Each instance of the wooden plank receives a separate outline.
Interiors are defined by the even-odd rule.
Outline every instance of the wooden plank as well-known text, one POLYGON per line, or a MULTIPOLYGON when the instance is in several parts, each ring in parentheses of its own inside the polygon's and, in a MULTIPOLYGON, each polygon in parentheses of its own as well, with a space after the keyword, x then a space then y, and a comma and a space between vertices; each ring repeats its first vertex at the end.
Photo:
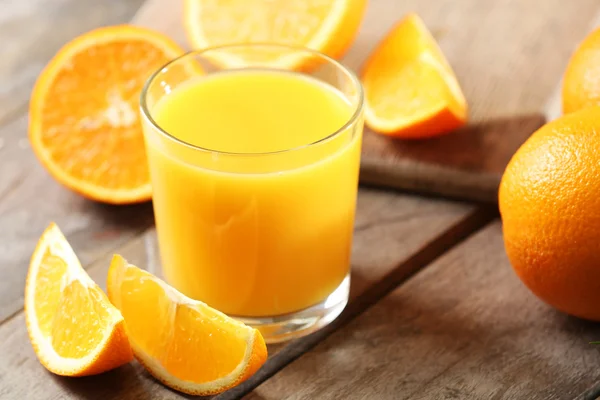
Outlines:
POLYGON ((138 12, 132 22, 133 24, 142 26, 156 30, 170 37, 185 48, 192 51, 186 37, 182 22, 183 8, 183 1, 147 0, 138 12))
POLYGON ((2 63, 0 63, 0 125, 6 121, 14 119, 26 112, 26 108, 30 92, 39 73, 56 51, 67 41, 84 32, 95 27, 129 21, 144 0, 105 0, 101 1, 91 0, 0 0, 0 36, 2 44, 2 63))
POLYGON ((500 222, 496 222, 446 254, 377 304, 258 388, 247 399, 294 399, 309 398, 330 399, 345 398, 410 399, 572 399, 586 391, 594 383, 600 381, 600 370, 596 367, 600 358, 600 348, 588 342, 600 339, 600 324, 583 321, 557 312, 537 299, 521 284, 511 268, 504 252, 500 222))
MULTIPOLYGON (((357 214, 352 273, 352 297, 359 306, 354 306, 354 312, 367 305, 363 298, 375 301, 399 281, 405 278, 471 231, 484 222, 485 218, 470 206, 438 200, 432 200, 365 189, 360 191, 357 214), (440 241, 440 234, 444 239, 440 241)), ((26 398, 47 399, 54 398, 66 393, 101 399, 110 398, 134 399, 152 392, 153 398, 162 399, 173 398, 173 393, 157 384, 137 363, 97 377, 77 381, 55 377, 47 373, 37 361, 28 340, 22 314, 20 313, 0 327, 0 337, 6 338, 0 344, 0 379, 7 384, 1 384, 7 398, 26 398)), ((159 273, 154 232, 151 230, 117 251, 132 262, 159 273)), ((104 256, 89 269, 91 276, 104 287, 109 258, 104 256)), ((271 356, 279 354, 290 346, 296 346, 301 339, 282 346, 270 347, 271 356)), ((269 372, 278 368, 278 362, 285 363, 287 359, 281 357, 269 362, 269 372)))
POLYGON ((0 322, 21 308, 24 282, 30 255, 41 233, 51 220, 56 221, 79 249, 82 261, 85 265, 130 239, 152 223, 151 205, 120 208, 100 205, 83 199, 55 183, 38 163, 28 146, 26 109, 30 91, 39 72, 60 46, 80 33, 101 25, 125 22, 130 19, 143 0, 109 0, 100 2, 93 0, 2 0, 0 4, 0 39, 2 46, 2 61, 0 69, 0 270, 3 278, 0 282, 0 322))
POLYGON ((450 135, 421 141, 395 141, 375 134, 366 129, 360 175, 361 182, 379 186, 410 190, 415 192, 436 194, 449 197, 487 202, 496 202, 498 186, 505 166, 512 155, 531 133, 544 124, 543 115, 530 115, 496 119, 471 125, 450 135))

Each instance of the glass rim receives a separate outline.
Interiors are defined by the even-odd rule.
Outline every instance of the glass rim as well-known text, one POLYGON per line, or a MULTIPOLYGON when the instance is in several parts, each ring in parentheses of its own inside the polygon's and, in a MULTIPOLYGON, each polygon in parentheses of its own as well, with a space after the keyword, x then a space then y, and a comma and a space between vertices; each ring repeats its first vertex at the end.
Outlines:
MULTIPOLYGON (((198 151, 234 156, 266 156, 298 151, 312 147, 328 141, 336 137, 347 130, 357 121, 361 114, 364 107, 364 90, 360 81, 356 74, 351 70, 340 62, 325 54, 315 50, 301 46, 270 43, 247 43, 245 44, 232 44, 213 46, 205 49, 188 51, 179 56, 170 60, 155 71, 147 78, 143 86, 140 97, 140 107, 142 116, 163 136, 179 145, 198 151), (357 90, 358 96, 358 101, 352 114, 342 126, 333 132, 322 138, 313 142, 286 149, 264 152, 233 152, 217 150, 195 145, 180 139, 171 134, 161 127, 152 116, 147 104, 146 98, 150 87, 156 78, 166 69, 185 58, 196 55, 201 55, 211 51, 241 48, 246 47, 268 47, 300 51, 312 54, 323 59, 345 73, 357 90)), ((239 68, 240 71, 246 68, 239 68)), ((284 68, 280 71, 286 71, 284 68)))

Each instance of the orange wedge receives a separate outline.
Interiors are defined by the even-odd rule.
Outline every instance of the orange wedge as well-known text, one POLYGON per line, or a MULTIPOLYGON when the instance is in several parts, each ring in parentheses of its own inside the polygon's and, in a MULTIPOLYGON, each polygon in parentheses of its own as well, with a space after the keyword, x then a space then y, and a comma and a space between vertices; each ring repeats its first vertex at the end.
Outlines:
POLYGON ((467 117, 467 103, 453 71, 433 38, 420 18, 414 14, 409 14, 397 24, 375 50, 365 64, 362 75, 366 98, 365 119, 368 126, 377 132, 403 138, 422 138, 435 136, 447 133, 465 124, 467 117))
POLYGON ((69 244, 56 225, 52 223, 42 235, 32 256, 25 288, 25 311, 28 333, 35 352, 41 363, 53 373, 66 376, 81 376, 97 374, 115 368, 132 360, 133 354, 125 333, 124 321, 122 315, 110 302, 102 291, 84 271, 69 244))
MULTIPOLYGON (((352 43, 357 34, 368 0, 190 0, 185 0, 184 24, 188 38, 193 47, 200 49, 228 44, 255 43, 273 43, 307 47, 324 53, 334 58, 340 58, 352 43)), ((242 64, 239 53, 230 55, 229 60, 222 60, 229 65, 242 64)), ((279 60, 263 60, 264 63, 281 64, 285 62, 279 60)))
POLYGON ((222 392, 240 383, 255 373, 266 362, 267 350, 263 338, 259 332, 209 307, 201 302, 190 299, 151 274, 128 263, 121 257, 115 254, 109 270, 107 284, 109 298, 116 307, 120 309, 127 322, 127 331, 135 356, 150 373, 167 386, 185 393, 196 395, 208 395, 222 392))
POLYGON ((143 28, 123 25, 97 29, 78 37, 63 47, 48 64, 39 77, 33 90, 30 105, 29 138, 36 155, 53 177, 69 188, 93 200, 116 204, 142 202, 151 199, 151 188, 138 109, 141 89, 148 76, 169 60, 183 53, 179 46, 163 35, 143 28))

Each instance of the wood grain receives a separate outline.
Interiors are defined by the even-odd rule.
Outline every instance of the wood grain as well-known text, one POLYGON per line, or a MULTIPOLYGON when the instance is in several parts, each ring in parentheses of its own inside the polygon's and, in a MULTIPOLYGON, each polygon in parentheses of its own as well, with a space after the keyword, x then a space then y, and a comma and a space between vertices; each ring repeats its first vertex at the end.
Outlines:
MULTIPOLYGON (((385 290, 425 265, 427 262, 477 227, 471 225, 485 223, 485 219, 479 217, 474 207, 460 204, 364 189, 360 192, 357 212, 355 241, 353 255, 351 296, 362 307, 367 307, 363 295, 374 301, 385 294, 385 290), (449 234, 443 233, 458 225, 460 229, 449 234), (471 217, 472 222, 464 227, 462 223, 471 217), (437 240, 441 236, 445 238, 441 241, 437 240), (416 253, 421 258, 415 259, 416 253)), ((82 380, 59 379, 46 372, 36 359, 28 340, 22 314, 20 313, 0 327, 0 337, 5 338, 0 345, 0 378, 5 384, 0 385, 8 398, 21 398, 50 399, 58 397, 62 394, 79 395, 92 399, 118 398, 123 399, 136 399, 152 392, 152 398, 161 399, 174 398, 174 393, 159 385, 136 363, 101 376, 82 380)), ((133 263, 159 274, 159 268, 154 231, 150 230, 116 251, 133 263)), ((93 279, 104 286, 110 258, 107 254, 96 262, 88 270, 93 279)), ((298 346, 293 342, 286 345, 269 348, 271 356, 285 350, 286 346, 298 346)), ((279 363, 290 362, 286 357, 279 357, 270 368, 280 369, 279 363)))
POLYGON ((130 239, 153 222, 150 204, 120 208, 105 206, 85 200, 60 186, 46 173, 34 157, 27 140, 27 101, 37 75, 60 46, 80 33, 101 25, 119 23, 129 20, 142 0, 109 0, 100 2, 92 0, 1 0, 0 8, 0 36, 2 59, 0 66, 0 275, 0 322, 22 308, 22 293, 30 255, 40 235, 50 221, 56 221, 79 249, 79 254, 84 265, 130 239))
POLYGON ((361 170, 361 182, 471 199, 495 202, 500 176, 511 156, 525 139, 542 124, 545 105, 559 80, 573 48, 587 33, 594 17, 600 10, 600 4, 594 0, 567 2, 560 0, 499 0, 491 2, 476 0, 402 1, 372 0, 360 34, 345 61, 357 70, 367 55, 393 24, 409 11, 417 11, 433 33, 456 73, 469 103, 471 119, 466 128, 438 140, 410 141, 395 140, 366 131, 361 170))
POLYGON ((246 398, 250 400, 319 398, 324 399, 348 398, 409 399, 574 399, 600 380, 600 348, 588 342, 600 339, 600 324, 583 321, 559 313, 535 298, 518 280, 510 266, 503 250, 501 226, 498 221, 446 254, 355 320, 286 368, 246 398))
POLYGON ((132 21, 133 24, 149 28, 162 33, 170 37, 186 49, 194 50, 189 46, 182 23, 183 13, 183 1, 147 0, 137 13, 135 17, 132 21))
POLYGON ((0 63, 0 125, 25 113, 30 92, 38 75, 49 60, 61 46, 69 40, 86 31, 99 26, 128 22, 144 0, 105 0, 101 1, 89 0, 0 0, 0 37, 2 41, 2 63, 0 63))

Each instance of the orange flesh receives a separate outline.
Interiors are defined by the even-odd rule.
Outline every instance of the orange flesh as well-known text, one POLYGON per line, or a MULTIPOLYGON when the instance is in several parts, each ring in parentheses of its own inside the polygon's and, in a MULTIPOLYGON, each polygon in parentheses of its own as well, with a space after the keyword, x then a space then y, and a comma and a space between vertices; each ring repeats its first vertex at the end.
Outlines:
POLYGON ((53 310, 57 310, 61 297, 61 290, 62 278, 65 274, 67 270, 67 266, 63 259, 53 255, 48 248, 44 255, 37 277, 37 281, 40 285, 35 294, 35 314, 36 312, 39 327, 43 335, 47 337, 52 334, 53 319, 54 315, 53 310), (45 290, 39 290, 42 286, 45 290))
POLYGON ((52 346, 61 357, 70 358, 80 358, 88 355, 91 350, 96 348, 104 338, 105 332, 102 326, 111 321, 111 315, 105 307, 108 300, 98 287, 87 288, 78 281, 74 281, 63 290, 54 320, 54 328, 52 332, 52 346))
POLYGON ((35 309, 38 320, 38 324, 43 335, 51 338, 52 346, 59 356, 71 358, 80 358, 85 356, 99 345, 105 334, 101 327, 112 321, 112 317, 106 308, 108 300, 98 287, 87 288, 79 280, 74 280, 61 290, 61 287, 68 278, 67 266, 64 260, 47 250, 45 254, 36 278, 35 309))
POLYGON ((43 110, 41 139, 44 146, 51 151, 53 161, 77 179, 99 182, 107 188, 124 188, 141 186, 149 180, 145 156, 143 137, 140 132, 138 108, 140 89, 147 77, 139 71, 153 71, 166 61, 164 53, 150 44, 142 41, 127 41, 119 43, 112 42, 98 45, 76 54, 70 62, 70 66, 61 70, 46 95, 51 101, 45 102, 43 110), (98 59, 106 60, 106 64, 100 67, 94 66, 98 59))
POLYGON ((418 16, 410 14, 398 23, 384 39, 367 61, 362 75, 366 97, 366 122, 375 131, 401 137, 426 137, 446 133, 464 124, 467 117, 467 105, 454 73, 434 39, 418 16))
POLYGON ((322 20, 328 15, 331 9, 331 1, 281 0, 269 1, 268 6, 258 7, 254 1, 242 0, 230 0, 225 2, 220 0, 204 0, 201 7, 202 12, 198 17, 205 36, 214 39, 213 45, 236 43, 253 42, 263 43, 270 42, 276 37, 280 37, 283 43, 295 44, 300 43, 306 43, 320 30, 322 20), (240 29, 241 21, 246 29, 240 29), (223 27, 230 27, 228 30, 223 27), (303 29, 298 29, 299 25, 303 29))
POLYGON ((364 82, 369 85, 368 100, 377 114, 385 118, 396 119, 406 118, 409 122, 422 114, 428 115, 433 110, 443 108, 448 102, 457 103, 451 99, 447 85, 441 76, 438 68, 417 62, 412 62, 405 65, 399 70, 382 70, 377 74, 369 75, 364 82), (401 109, 398 106, 398 99, 404 99, 401 109))
POLYGON ((341 58, 352 43, 359 29, 368 0, 185 0, 184 26, 190 41, 195 48, 203 48, 235 43, 278 43, 312 48, 335 58, 341 58))
POLYGON ((173 303, 158 282, 148 272, 128 267, 121 278, 120 290, 115 296, 122 313, 126 320, 130 338, 145 352, 153 357, 171 374, 181 379, 199 383, 213 381, 231 372, 242 360, 247 344, 241 335, 236 335, 235 331, 241 329, 239 325, 227 321, 222 315, 207 308, 199 310, 190 305, 173 303), (202 368, 198 368, 198 360, 203 360, 202 368))

